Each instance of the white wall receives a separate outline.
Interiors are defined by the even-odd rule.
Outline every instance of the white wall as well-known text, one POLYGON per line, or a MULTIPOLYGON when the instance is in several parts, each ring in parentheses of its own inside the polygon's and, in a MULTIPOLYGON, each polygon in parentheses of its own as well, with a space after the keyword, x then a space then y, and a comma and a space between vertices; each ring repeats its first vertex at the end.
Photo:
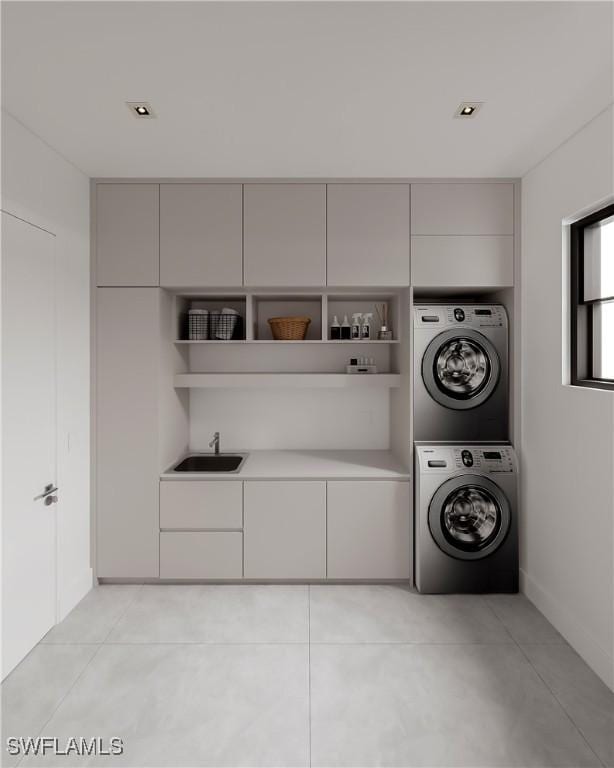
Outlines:
POLYGON ((190 390, 190 449, 196 451, 209 450, 208 445, 214 431, 221 431, 222 450, 289 449, 388 449, 390 444, 389 425, 389 394, 387 389, 377 390, 276 388, 272 389, 190 390))
MULTIPOLYGON (((58 621, 65 616, 93 585, 90 562, 90 308, 89 182, 88 178, 3 110, 2 115, 2 209, 55 234, 56 246, 58 302, 58 440, 57 453, 60 500, 58 507, 57 548, 58 554, 58 621)), ((24 306, 24 327, 28 326, 27 314, 36 308, 24 306)))
POLYGON ((531 599, 610 687, 614 687, 614 562, 614 392, 569 387, 567 383, 567 294, 568 264, 562 223, 611 198, 614 191, 613 166, 614 112, 610 107, 547 157, 522 179, 522 245, 521 268, 522 303, 521 470, 521 575, 523 588, 531 599))

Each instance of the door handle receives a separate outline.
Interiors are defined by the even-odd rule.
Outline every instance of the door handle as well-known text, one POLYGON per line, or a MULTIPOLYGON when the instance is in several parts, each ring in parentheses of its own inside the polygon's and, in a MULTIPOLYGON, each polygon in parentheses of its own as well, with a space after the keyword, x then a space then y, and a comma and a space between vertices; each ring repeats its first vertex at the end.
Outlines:
MULTIPOLYGON (((59 489, 52 484, 46 485, 43 493, 38 495, 34 497, 34 500, 46 499, 51 496, 54 492, 59 489)), ((57 501, 57 497, 55 497, 54 501, 57 501)), ((52 501, 48 503, 53 503, 52 501)))

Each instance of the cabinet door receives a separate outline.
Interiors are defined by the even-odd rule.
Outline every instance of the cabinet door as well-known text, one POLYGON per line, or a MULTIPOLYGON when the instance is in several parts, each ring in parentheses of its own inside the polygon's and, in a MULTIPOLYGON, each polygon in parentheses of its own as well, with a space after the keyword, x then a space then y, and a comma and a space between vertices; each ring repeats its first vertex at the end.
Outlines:
POLYGON ((352 579, 410 579, 410 554, 412 546, 410 535, 410 510, 409 483, 396 481, 330 481, 328 486, 327 541, 327 578, 352 579))
POLYGON ((412 235, 512 235, 514 231, 514 187, 512 183, 476 183, 425 183, 413 184, 411 188, 411 231, 412 235))
POLYGON ((245 481, 244 487, 244 578, 282 579, 326 578, 326 483, 322 481, 245 481))
POLYGON ((327 284, 333 286, 408 286, 410 277, 409 258, 409 184, 350 184, 329 184, 327 188, 327 284))
POLYGON ((412 236, 411 274, 413 287, 507 287, 513 285, 513 236, 412 236))
POLYGON ((99 577, 158 577, 159 524, 158 505, 159 468, 158 461, 158 411, 157 382, 159 362, 159 288, 99 288, 97 292, 96 424, 97 494, 97 573, 99 577))
POLYGON ((323 286, 326 280, 326 186, 318 184, 245 184, 244 189, 244 232, 245 286, 323 286))
POLYGON ((242 285, 242 192, 240 184, 162 184, 160 188, 160 285, 170 287, 229 287, 242 285))
POLYGON ((96 185, 96 268, 97 286, 159 286, 159 185, 134 183, 122 184, 100 184, 96 185))
POLYGON ((160 578, 179 579, 240 579, 242 575, 242 532, 212 532, 199 531, 189 532, 169 532, 160 533, 160 578))

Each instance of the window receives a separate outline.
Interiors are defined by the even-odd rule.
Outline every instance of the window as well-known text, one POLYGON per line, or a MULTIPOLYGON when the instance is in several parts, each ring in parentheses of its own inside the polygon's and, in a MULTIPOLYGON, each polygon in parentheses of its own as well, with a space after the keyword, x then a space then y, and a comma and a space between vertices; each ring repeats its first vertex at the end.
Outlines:
POLYGON ((572 224, 570 230, 571 260, 571 372, 572 384, 614 389, 614 205, 610 205, 572 224))

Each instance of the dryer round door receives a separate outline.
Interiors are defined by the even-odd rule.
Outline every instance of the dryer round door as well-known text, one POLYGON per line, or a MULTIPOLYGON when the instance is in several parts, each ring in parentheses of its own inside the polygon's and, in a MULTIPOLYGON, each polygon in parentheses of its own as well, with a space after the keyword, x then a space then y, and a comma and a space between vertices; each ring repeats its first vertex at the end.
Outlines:
POLYGON ((491 396, 499 380, 501 368, 499 357, 494 346, 482 333, 469 329, 457 330, 453 329, 441 333, 430 342, 423 356, 422 363, 422 377, 426 388, 432 398, 440 404, 450 409, 463 410, 474 408, 482 404, 491 396))
POLYGON ((511 524, 511 512, 509 503, 502 489, 487 477, 467 474, 452 478, 443 483, 433 495, 428 512, 428 523, 431 534, 436 543, 444 553, 461 560, 476 560, 488 557, 500 547, 508 534, 511 524))

